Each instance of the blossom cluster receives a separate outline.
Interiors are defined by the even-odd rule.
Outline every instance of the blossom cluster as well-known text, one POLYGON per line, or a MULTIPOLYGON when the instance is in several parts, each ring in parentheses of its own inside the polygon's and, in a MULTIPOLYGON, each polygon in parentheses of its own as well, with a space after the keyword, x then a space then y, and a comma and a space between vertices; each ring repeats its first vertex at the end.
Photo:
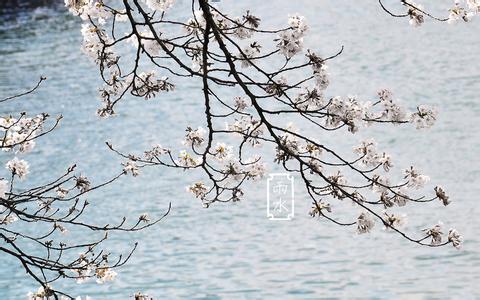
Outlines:
MULTIPOLYGON (((230 16, 208 1, 203 0, 193 3, 191 15, 185 18, 172 19, 168 10, 175 4, 174 0, 144 0, 131 3, 126 1, 120 10, 92 1, 79 3, 67 1, 73 12, 81 16, 88 15, 90 20, 83 28, 84 51, 96 61, 107 86, 100 91, 104 107, 98 114, 105 117, 114 113, 113 106, 128 92, 134 96, 149 99, 175 89, 174 80, 181 77, 201 80, 204 92, 206 127, 187 127, 179 150, 155 145, 140 156, 118 153, 128 160, 122 164, 124 173, 138 176, 142 167, 156 165, 177 168, 184 171, 198 170, 204 173, 205 179, 194 179, 185 189, 207 206, 216 201, 239 201, 244 194, 243 187, 244 181, 262 179, 266 172, 268 160, 260 154, 259 146, 268 145, 276 152, 272 160, 286 170, 301 174, 307 191, 314 204, 311 214, 315 216, 329 216, 334 206, 328 202, 328 198, 343 200, 349 199, 362 209, 360 216, 348 225, 356 226, 359 233, 370 232, 377 219, 388 229, 396 230, 405 223, 405 216, 389 211, 394 206, 401 207, 414 202, 428 202, 437 199, 445 206, 451 202, 443 187, 435 186, 432 198, 413 196, 429 184, 429 178, 413 166, 404 170, 398 184, 392 175, 393 159, 388 153, 379 150, 375 141, 366 139, 353 149, 356 157, 351 160, 338 154, 337 150, 327 144, 326 133, 346 129, 353 134, 375 124, 388 125, 412 124, 418 129, 429 129, 438 119, 437 109, 420 104, 412 111, 406 108, 386 89, 379 90, 376 99, 363 99, 357 95, 327 96, 330 83, 327 62, 342 53, 343 49, 333 56, 324 58, 309 49, 304 50, 304 40, 310 30, 305 17, 299 14, 290 15, 285 28, 273 29, 260 28, 261 20, 249 11, 240 16, 230 16), (129 46, 125 49, 134 53, 133 64, 123 63, 125 59, 116 55, 113 48, 124 42, 129 46), (318 141, 317 131, 306 132, 297 128, 291 120, 302 126, 305 122, 324 132, 322 143, 318 141), (115 20, 127 21, 127 31, 115 37, 115 20), (224 87, 237 88, 233 97, 225 97, 219 90, 224 87), (156 70, 143 71, 146 64, 156 70), (376 205, 384 209, 381 213, 375 210, 376 205), (159 72, 166 72, 173 81, 159 72), (260 41, 271 41, 271 46, 260 41), (115 15, 110 25, 108 19, 115 15), (286 121, 278 126, 278 120, 286 121)), ((455 1, 449 20, 468 19, 478 12, 477 0, 455 1)), ((401 0, 409 12, 401 16, 410 18, 410 23, 415 26, 423 24, 427 18, 434 18, 420 5, 409 0, 401 0)), ((462 243, 455 230, 447 240, 454 245, 462 243)), ((424 231, 427 236, 437 238, 438 231, 424 231)))
POLYGON ((480 0, 454 0, 453 6, 448 10, 449 14, 447 19, 438 19, 427 13, 422 5, 410 0, 401 0, 408 9, 409 22, 412 26, 416 27, 420 26, 424 23, 426 18, 428 17, 443 21, 447 21, 449 24, 453 24, 459 21, 469 22, 476 16, 480 14, 480 0))
POLYGON ((289 17, 288 22, 290 29, 286 30, 279 33, 277 46, 281 53, 288 58, 290 58, 299 53, 303 50, 303 39, 305 35, 309 28, 305 21, 305 17, 296 14, 289 17))

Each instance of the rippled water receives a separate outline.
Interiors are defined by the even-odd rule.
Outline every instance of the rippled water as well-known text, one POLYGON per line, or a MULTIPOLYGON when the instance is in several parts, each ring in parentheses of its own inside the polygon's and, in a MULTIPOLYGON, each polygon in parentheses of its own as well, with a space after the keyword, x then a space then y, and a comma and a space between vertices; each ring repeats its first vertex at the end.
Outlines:
MULTIPOLYGON (((62 287, 77 295, 90 295, 97 299, 125 299, 137 291, 143 291, 159 299, 185 298, 190 299, 358 298, 371 299, 480 299, 478 284, 480 279, 479 222, 479 124, 480 52, 479 20, 468 25, 449 26, 431 23, 418 30, 409 27, 404 20, 388 18, 374 1, 249 1, 222 1, 222 7, 238 11, 249 7, 270 23, 280 22, 289 12, 297 11, 307 16, 312 32, 306 43, 326 56, 345 46, 344 54, 329 64, 332 78, 330 94, 354 94, 371 98, 379 88, 390 87, 410 109, 421 103, 438 106, 441 116, 436 126, 425 133, 409 128, 390 128, 372 127, 361 135, 320 136, 340 149, 348 149, 365 136, 374 136, 383 148, 394 155, 396 165, 406 167, 412 162, 449 190, 454 202, 447 210, 436 204, 409 207, 409 230, 414 232, 441 219, 462 232, 466 240, 463 250, 422 248, 409 243, 397 236, 378 230, 371 235, 357 236, 352 229, 344 229, 308 216, 309 203, 299 191, 296 196, 296 218, 289 222, 271 222, 265 218, 265 181, 251 186, 244 202, 202 209, 199 202, 187 195, 183 187, 190 182, 183 172, 161 169, 148 169, 138 178, 126 178, 90 197, 95 209, 90 212, 100 223, 113 221, 123 214, 136 215, 148 211, 152 214, 161 214, 172 201, 172 212, 161 224, 142 233, 112 236, 115 251, 126 251, 136 241, 140 242, 138 250, 128 265, 123 267, 114 285, 64 283, 62 287)), ((33 179, 41 181, 60 173, 73 162, 78 162, 79 168, 94 180, 106 179, 120 168, 118 158, 106 149, 104 142, 108 140, 127 151, 141 151, 156 142, 175 145, 188 124, 200 125, 197 120, 202 120, 197 83, 184 83, 176 92, 148 102, 129 98, 119 108, 119 117, 101 121, 93 115, 97 106, 96 89, 99 85, 95 66, 79 52, 80 38, 78 21, 66 15, 64 8, 50 5, 25 9, 0 19, 0 96, 30 87, 42 73, 50 78, 35 95, 2 107, 2 114, 12 111, 49 112, 66 116, 60 128, 43 140, 29 157, 33 179)), ((34 287, 15 260, 0 256, 0 299, 21 299, 34 287)))

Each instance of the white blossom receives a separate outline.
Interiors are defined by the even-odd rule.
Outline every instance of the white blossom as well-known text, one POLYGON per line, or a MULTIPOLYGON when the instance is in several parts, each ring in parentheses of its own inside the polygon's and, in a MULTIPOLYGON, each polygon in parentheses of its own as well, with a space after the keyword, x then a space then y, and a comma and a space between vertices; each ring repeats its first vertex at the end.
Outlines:
POLYGON ((361 142, 359 146, 354 147, 354 152, 361 156, 361 160, 362 164, 368 167, 376 167, 382 165, 385 171, 388 172, 393 165, 390 154, 384 153, 379 153, 376 148, 376 143, 373 139, 369 139, 361 142))
POLYGON ((126 173, 130 173, 135 177, 139 175, 140 173, 139 171, 139 167, 131 160, 130 160, 125 163, 122 163, 123 167, 124 165, 123 171, 126 173))
POLYGON ((390 214, 388 212, 384 212, 384 222, 389 225, 384 228, 388 229, 390 227, 397 228, 401 226, 405 225, 406 221, 406 215, 390 214))
POLYGON ((411 25, 415 27, 417 27, 421 26, 424 22, 424 16, 422 12, 420 11, 423 11, 423 6, 416 3, 410 0, 405 0, 406 3, 411 5, 412 6, 408 6, 408 14, 410 18, 409 23, 411 25))
POLYGON ((246 99, 244 97, 236 96, 238 97, 234 97, 235 105, 234 104, 235 109, 241 112, 242 111, 243 111, 249 106, 246 99))
POLYGON ((183 141, 182 142, 183 145, 188 146, 197 146, 202 145, 205 139, 204 136, 206 132, 205 128, 199 127, 196 129, 192 129, 191 127, 187 127, 185 137, 183 141))
POLYGON ((380 118, 387 121, 396 122, 407 122, 407 114, 404 108, 397 104, 393 99, 391 91, 384 89, 380 91, 379 90, 378 95, 381 103, 384 109, 381 114, 380 118))
POLYGON ((158 159, 161 155, 166 154, 170 151, 159 144, 158 144, 154 146, 153 146, 151 150, 148 150, 144 152, 144 155, 145 159, 149 161, 153 161, 154 159, 158 159))
POLYGON ((418 189, 424 186, 430 179, 428 176, 420 174, 413 166, 409 168, 411 169, 406 169, 404 172, 405 176, 404 177, 408 182, 407 186, 410 187, 418 189))
POLYGON ((371 102, 362 102, 358 100, 356 96, 349 96, 344 98, 338 96, 332 98, 330 103, 327 108, 327 112, 329 113, 328 117, 326 120, 326 125, 332 127, 336 127, 342 125, 347 125, 349 131, 353 133, 357 132, 360 126, 365 125, 364 119, 366 114, 371 106, 371 102))
POLYGON ((304 16, 294 15, 290 16, 288 22, 291 28, 280 33, 277 40, 278 40, 277 46, 280 50, 280 53, 284 54, 286 57, 290 58, 297 54, 303 50, 303 37, 308 29, 308 25, 306 25, 304 16))
POLYGON ((190 155, 186 150, 181 150, 179 156, 179 165, 185 167, 193 167, 197 166, 201 164, 202 160, 201 158, 195 158, 190 155))
POLYGON ((134 294, 134 299, 137 300, 153 300, 153 298, 150 298, 149 295, 141 293, 142 292, 138 292, 134 294))
POLYGON ((61 187, 58 187, 56 190, 57 196, 62 199, 66 197, 69 191, 68 190, 61 187))
POLYGON ((260 146, 261 142, 259 138, 263 135, 264 131, 264 127, 261 125, 261 121, 256 119, 252 117, 241 116, 238 120, 237 118, 234 123, 230 124, 226 123, 226 130, 228 130, 238 134, 241 138, 246 137, 248 142, 253 146, 260 146))
POLYGON ((242 20, 238 17, 236 18, 235 19, 236 27, 234 33, 239 39, 246 39, 252 37, 253 33, 253 31, 249 28, 243 25, 242 24, 242 20))
POLYGON ((393 198, 393 202, 397 204, 400 207, 405 206, 408 201, 409 201, 409 197, 406 195, 405 191, 401 188, 394 194, 393 198))
POLYGON ((373 182, 372 185, 373 192, 374 191, 380 194, 389 192, 390 181, 387 177, 376 174, 372 177, 373 182))
POLYGON ((83 23, 82 26, 81 31, 83 38, 82 51, 93 59, 98 60, 102 52, 103 46, 102 41, 107 43, 108 38, 104 30, 97 26, 97 27, 87 23, 83 23))
POLYGON ((448 235, 448 241, 452 243, 455 248, 460 249, 462 245, 463 241, 463 237, 454 229, 450 229, 448 235))
POLYGON ((117 275, 117 273, 110 268, 105 266, 106 267, 100 267, 96 269, 95 274, 97 278, 97 283, 102 284, 109 281, 113 281, 117 275))
POLYGON ((175 85, 168 81, 168 77, 164 76, 158 79, 155 71, 151 71, 149 72, 144 72, 140 73, 137 77, 135 77, 134 83, 134 87, 132 93, 137 96, 145 97, 145 99, 149 99, 155 96, 156 93, 161 92, 167 92, 175 90, 175 85))
POLYGON ((446 206, 452 202, 449 199, 449 197, 441 186, 436 186, 434 189, 436 195, 441 202, 446 206))
POLYGON ((53 294, 53 293, 48 285, 47 286, 46 290, 44 287, 39 287, 37 291, 35 292, 29 292, 27 295, 27 299, 30 300, 48 300, 53 294))
POLYGON ((224 143, 222 143, 218 142, 214 148, 213 150, 213 154, 217 160, 218 159, 220 161, 228 160, 232 155, 232 146, 229 146, 224 143))
POLYGON ((414 123, 417 129, 425 128, 429 128, 433 126, 436 120, 438 114, 436 110, 432 108, 430 108, 424 105, 420 105, 417 109, 417 112, 413 113, 410 120, 413 124, 414 123))
POLYGON ((24 179, 29 172, 29 164, 24 160, 20 160, 16 157, 6 163, 6 168, 10 170, 13 174, 17 175, 20 179, 24 179))
POLYGON ((470 8, 477 9, 477 10, 470 11, 465 7, 461 5, 461 1, 457 0, 455 0, 454 6, 453 7, 449 9, 449 14, 448 21, 446 21, 450 24, 453 24, 462 19, 465 23, 466 22, 470 21, 473 16, 478 12, 478 6, 476 8, 475 2, 477 1, 468 1, 467 3, 469 7, 470 8))
POLYGON ((423 230, 427 236, 431 237, 431 244, 434 245, 438 245, 442 243, 442 234, 443 234, 441 230, 442 230, 443 223, 439 222, 439 223, 433 226, 432 228, 426 229, 423 230))
POLYGON ((196 198, 205 199, 207 193, 209 189, 206 185, 201 182, 197 182, 192 185, 187 187, 187 191, 188 191, 194 194, 196 198))
POLYGON ((111 12, 106 8, 102 1, 90 0, 65 0, 65 5, 69 10, 72 14, 80 16, 84 21, 88 21, 90 17, 92 19, 97 19, 100 24, 105 24, 106 20, 111 16, 111 12))
POLYGON ((324 107, 326 103, 325 98, 324 100, 324 95, 318 87, 312 88, 304 88, 293 100, 297 108, 303 111, 312 110, 316 110, 324 107))
POLYGON ((366 233, 370 232, 372 228, 373 228, 375 223, 374 223, 373 219, 371 219, 367 213, 363 212, 362 212, 357 219, 357 232, 360 234, 366 233))

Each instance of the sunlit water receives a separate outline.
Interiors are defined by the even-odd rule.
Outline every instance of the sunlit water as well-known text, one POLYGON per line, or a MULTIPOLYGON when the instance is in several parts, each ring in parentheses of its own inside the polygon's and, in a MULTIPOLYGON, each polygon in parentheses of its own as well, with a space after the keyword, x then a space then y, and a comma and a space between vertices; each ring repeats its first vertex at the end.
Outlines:
MULTIPOLYGON (((356 94, 364 98, 373 97, 379 88, 388 87, 412 110, 420 102, 437 106, 440 112, 439 122, 431 130, 419 132, 409 127, 373 127, 358 135, 345 134, 331 145, 338 149, 348 149, 366 136, 375 136, 383 149, 393 154, 395 165, 407 168, 412 162, 450 192, 453 204, 445 209, 438 203, 410 206, 407 230, 413 233, 440 220, 462 232, 466 241, 461 252, 449 247, 438 249, 422 248, 377 227, 374 234, 358 236, 353 229, 344 229, 308 216, 309 203, 297 185, 296 217, 290 222, 273 222, 266 219, 266 181, 249 186, 246 199, 241 203, 218 205, 204 210, 198 201, 186 193, 184 187, 191 182, 185 173, 157 168, 144 171, 139 178, 126 178, 90 196, 92 219, 101 224, 117 220, 123 215, 137 216, 147 211, 152 215, 161 215, 171 201, 172 210, 169 216, 157 226, 141 233, 112 235, 115 253, 128 251, 136 240, 140 244, 130 263, 122 268, 114 284, 98 285, 66 282, 59 286, 74 295, 89 295, 96 299, 126 299, 137 291, 143 291, 159 299, 262 299, 315 298, 414 299, 480 299, 480 254, 478 193, 480 133, 479 129, 480 49, 480 19, 468 25, 448 26, 431 22, 420 29, 411 29, 406 20, 387 17, 374 1, 247 1, 222 1, 221 6, 237 11, 249 8, 265 20, 278 24, 291 12, 299 12, 308 18, 312 33, 305 43, 326 56, 345 45, 345 52, 329 64, 332 84, 328 93, 341 95, 356 94)), ((34 152, 27 157, 31 164, 31 179, 40 183, 54 177, 75 161, 81 171, 97 182, 108 178, 121 169, 120 160, 104 146, 107 140, 124 150, 138 153, 157 142, 178 147, 182 132, 187 125, 202 126, 201 97, 197 82, 180 85, 176 92, 149 101, 127 98, 119 108, 117 118, 99 120, 94 113, 98 105, 96 90, 99 85, 96 67, 79 51, 81 38, 78 21, 69 16, 62 7, 50 6, 24 10, 8 17, 2 14, 0 24, 0 97, 29 88, 42 74, 50 78, 36 94, 1 107, 2 114, 13 111, 46 112, 65 115, 60 128, 40 142, 34 152)), ((14 259, 1 255, 0 260, 0 299, 23 299, 28 291, 37 288, 14 259)), ((328 141, 329 136, 322 133, 321 139, 328 141)), ((2 165, 8 156, 2 154, 2 165)))

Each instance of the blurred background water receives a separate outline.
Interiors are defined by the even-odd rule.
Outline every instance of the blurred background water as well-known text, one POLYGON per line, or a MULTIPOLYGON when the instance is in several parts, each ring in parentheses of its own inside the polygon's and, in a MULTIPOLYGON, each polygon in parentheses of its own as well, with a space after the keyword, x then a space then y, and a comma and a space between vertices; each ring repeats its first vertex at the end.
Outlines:
MULTIPOLYGON (((478 182, 480 171, 479 156, 480 136, 478 123, 480 78, 480 20, 454 26, 429 22, 419 30, 410 27, 407 20, 391 18, 382 11, 376 1, 337 0, 247 1, 221 1, 221 6, 238 12, 250 8, 265 21, 284 22, 288 13, 298 12, 306 16, 312 30, 305 43, 325 56, 336 52, 342 44, 345 48, 344 54, 329 63, 332 83, 328 90, 330 95, 356 94, 366 98, 373 97, 379 88, 389 87, 411 110, 421 103, 437 106, 440 112, 439 122, 428 132, 405 127, 373 127, 360 134, 331 138, 338 149, 349 149, 365 136, 375 136, 382 149, 393 154, 395 165, 405 167, 413 163, 449 192, 454 203, 446 209, 438 204, 410 205, 408 230, 415 232, 440 220, 462 232, 466 241, 461 252, 449 247, 437 249, 419 247, 377 227, 373 234, 357 236, 353 229, 344 229, 308 216, 310 203, 300 191, 296 195, 296 218, 288 222, 271 222, 266 217, 266 180, 250 186, 246 198, 241 203, 218 205, 205 209, 183 189, 191 181, 184 173, 160 168, 146 170, 137 178, 126 178, 88 197, 93 204, 89 214, 101 224, 110 222, 125 214, 135 216, 147 211, 152 215, 161 215, 171 201, 173 211, 160 225, 140 233, 113 235, 109 245, 117 252, 127 251, 135 241, 139 241, 139 248, 129 263, 121 269, 115 284, 105 284, 64 282, 58 286, 76 295, 89 295, 96 299, 126 299, 137 291, 143 291, 158 299, 319 299, 480 299, 480 274, 478 182)), ((1 107, 2 115, 13 111, 46 112, 65 115, 60 128, 39 142, 34 152, 26 157, 31 165, 31 179, 39 183, 59 174, 75 161, 79 170, 97 182, 107 179, 121 168, 119 158, 106 149, 104 142, 109 141, 126 151, 139 152, 156 143, 177 145, 186 125, 198 126, 202 116, 201 92, 195 82, 183 84, 173 93, 149 101, 127 98, 119 109, 117 117, 106 120, 96 118, 98 78, 96 67, 80 51, 80 21, 68 15, 62 3, 47 0, 33 6, 24 1, 7 1, 0 5, 0 98, 31 87, 41 74, 49 78, 37 93, 1 107)), ((27 292, 36 288, 15 260, 1 255, 0 260, 0 299, 23 299, 27 292)), ((2 165, 9 157, 2 154, 2 165)), ((427 5, 438 1, 426 1, 427 5)))

